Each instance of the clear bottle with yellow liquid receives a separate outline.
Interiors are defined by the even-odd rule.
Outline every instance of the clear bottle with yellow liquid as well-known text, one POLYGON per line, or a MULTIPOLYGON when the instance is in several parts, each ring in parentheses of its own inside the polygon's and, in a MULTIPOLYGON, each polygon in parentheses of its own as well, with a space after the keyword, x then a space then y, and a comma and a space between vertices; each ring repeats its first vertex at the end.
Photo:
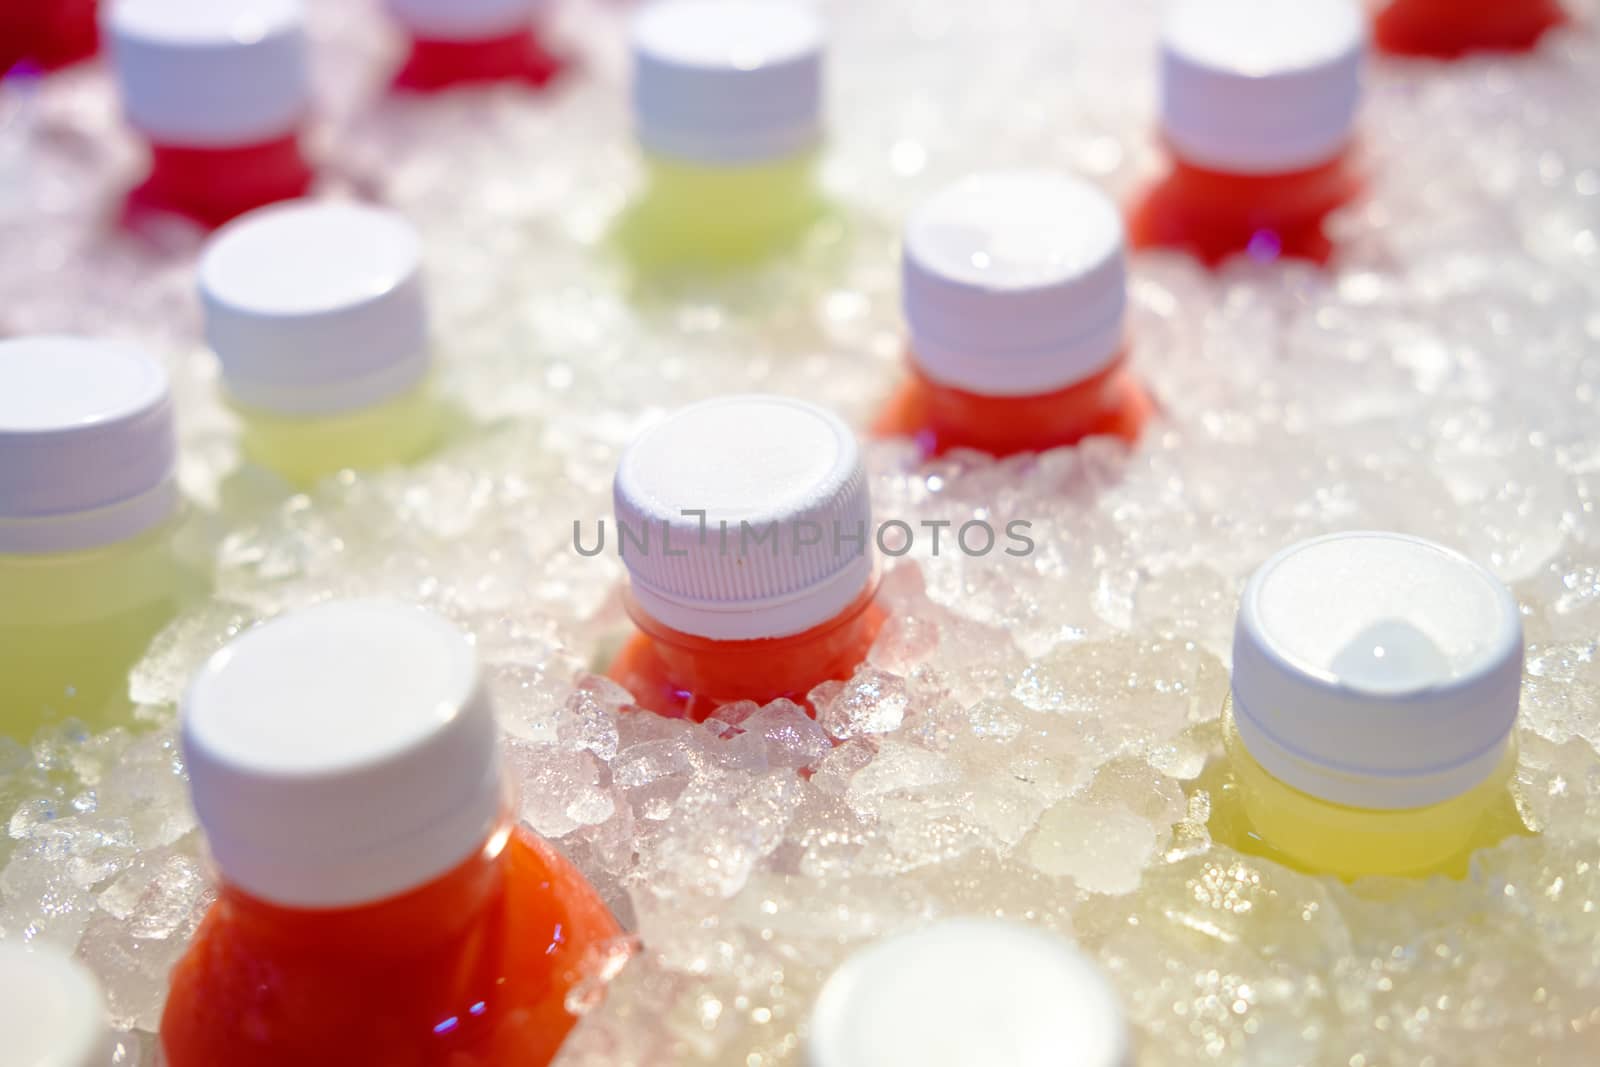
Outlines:
POLYGON ((207 340, 221 363, 224 392, 242 421, 242 447, 246 457, 303 489, 343 469, 367 470, 416 461, 435 447, 446 427, 446 413, 432 382, 420 239, 411 225, 394 212, 350 203, 296 201, 253 211, 217 232, 199 262, 199 280, 207 340))
POLYGON ((646 169, 644 189, 619 222, 616 238, 630 262, 645 274, 678 267, 705 269, 734 268, 768 257, 794 244, 827 213, 815 176, 821 136, 823 31, 814 8, 791 0, 769 0, 754 4, 722 0, 656 0, 637 15, 632 32, 634 121, 646 169))
POLYGON ((0 341, 0 733, 26 741, 39 726, 73 717, 95 728, 112 724, 129 711, 128 674, 151 640, 174 614, 189 580, 173 544, 182 506, 175 476, 176 449, 169 381, 161 366, 138 349, 118 343, 59 335, 0 341))
POLYGON ((1301 869, 1340 877, 1463 875, 1472 852, 1523 830, 1509 789, 1516 762, 1513 731, 1518 711, 1524 644, 1517 605, 1507 589, 1487 570, 1449 549, 1418 538, 1383 532, 1350 532, 1316 538, 1289 547, 1268 560, 1249 581, 1239 611, 1235 636, 1232 694, 1224 725, 1230 780, 1220 792, 1233 794, 1212 810, 1213 837, 1242 850, 1266 854, 1301 869))

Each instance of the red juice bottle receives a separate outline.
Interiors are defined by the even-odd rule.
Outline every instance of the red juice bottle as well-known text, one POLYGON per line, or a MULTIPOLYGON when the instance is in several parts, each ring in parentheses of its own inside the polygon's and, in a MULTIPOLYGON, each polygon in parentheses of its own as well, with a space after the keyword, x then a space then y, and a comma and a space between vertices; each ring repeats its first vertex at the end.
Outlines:
POLYGON ((1162 33, 1161 128, 1170 157, 1168 169, 1137 201, 1130 214, 1130 238, 1134 248, 1166 248, 1187 252, 1210 266, 1241 253, 1263 262, 1289 256, 1326 264, 1335 250, 1323 227, 1327 216, 1357 195, 1361 187, 1352 145, 1366 42, 1365 18, 1354 0, 1182 0, 1169 15, 1162 33))
POLYGON ((906 227, 902 260, 904 311, 910 335, 909 375, 873 427, 878 434, 911 437, 930 456, 965 447, 1001 456, 1073 444, 1090 435, 1109 434, 1133 441, 1150 411, 1149 399, 1127 369, 1124 342, 1126 279, 1123 226, 1113 203, 1093 185, 1065 175, 1021 171, 975 174, 943 190, 915 211, 906 227))
POLYGON ((552 1060, 574 1021, 565 998, 617 925, 595 892, 560 854, 517 824, 513 797, 502 774, 494 711, 481 682, 471 639, 423 609, 379 601, 337 601, 289 614, 251 629, 213 657, 193 682, 182 708, 182 739, 195 805, 221 883, 218 897, 174 971, 160 1036, 169 1067, 383 1064, 387 1067, 537 1067, 552 1060))
POLYGON ((1533 49, 1545 32, 1566 22, 1567 16, 1558 0, 1392 0, 1374 19, 1374 39, 1379 48, 1391 54, 1452 59, 1476 50, 1523 51, 1533 49))
POLYGON ((637 629, 607 670, 643 707, 664 715, 702 721, 723 705, 743 700, 765 703, 784 697, 803 704, 809 691, 824 680, 847 679, 865 658, 885 616, 877 600, 869 490, 856 438, 838 417, 806 402, 773 396, 739 396, 711 400, 679 409, 635 440, 621 458, 614 486, 617 547, 631 576, 627 607, 637 629))
POLYGON ((300 137, 311 99, 304 10, 299 0, 114 0, 104 18, 104 30, 128 122, 149 143, 150 169, 147 178, 129 194, 129 210, 153 209, 181 215, 209 228, 266 203, 299 197, 309 189, 314 175, 301 150, 300 137))
POLYGON ((536 27, 548 4, 545 0, 385 0, 386 9, 409 37, 407 57, 395 77, 396 88, 429 92, 463 84, 521 81, 540 88, 550 82, 566 64, 547 48, 536 27))
POLYGON ((0 0, 0 77, 19 63, 32 63, 45 70, 56 69, 92 56, 98 48, 97 11, 96 0, 0 0))

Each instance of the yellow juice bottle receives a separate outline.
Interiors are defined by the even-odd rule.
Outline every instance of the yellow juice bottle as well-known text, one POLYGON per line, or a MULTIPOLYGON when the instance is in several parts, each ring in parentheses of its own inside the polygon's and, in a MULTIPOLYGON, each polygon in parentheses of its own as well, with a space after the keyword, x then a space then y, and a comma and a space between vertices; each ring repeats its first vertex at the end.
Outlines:
POLYGON ((1235 633, 1233 687, 1223 730, 1238 811, 1211 819, 1214 837, 1246 851, 1264 852, 1303 870, 1353 878, 1369 875, 1464 875, 1471 852, 1522 830, 1510 793, 1523 657, 1522 631, 1516 602, 1493 574, 1450 549, 1407 535, 1353 531, 1317 538, 1284 549, 1258 569, 1244 592, 1235 633))
POLYGON ((1059 935, 1018 923, 987 918, 952 918, 883 939, 851 955, 825 982, 812 1011, 805 1041, 805 1067, 880 1067, 887 1064, 915 1064, 919 1067, 1030 1067, 1052 1063, 1080 1067, 1127 1067, 1132 1061, 1132 1045, 1124 1011, 1113 987, 1097 965, 1059 935))
POLYGON ((620 221, 616 236, 625 255, 644 273, 684 266, 707 269, 735 267, 768 257, 795 243, 825 213, 815 174, 821 133, 822 27, 813 8, 788 0, 769 0, 758 4, 713 0, 659 0, 642 9, 633 26, 635 126, 646 164, 644 188, 620 221))
POLYGON ((200 261, 199 280, 207 339, 219 360, 228 401, 242 420, 241 444, 246 457, 302 488, 344 469, 366 470, 415 461, 436 446, 444 427, 443 408, 432 386, 420 241, 410 224, 393 212, 349 203, 296 201, 259 209, 226 226, 211 239, 200 261))
POLYGON ((175 613, 184 582, 171 542, 181 506, 174 473, 176 450, 169 385, 164 369, 142 352, 123 344, 68 337, 30 337, 0 342, 0 732, 25 741, 39 726, 73 717, 97 729, 113 723, 128 713, 127 676, 153 636, 175 613))

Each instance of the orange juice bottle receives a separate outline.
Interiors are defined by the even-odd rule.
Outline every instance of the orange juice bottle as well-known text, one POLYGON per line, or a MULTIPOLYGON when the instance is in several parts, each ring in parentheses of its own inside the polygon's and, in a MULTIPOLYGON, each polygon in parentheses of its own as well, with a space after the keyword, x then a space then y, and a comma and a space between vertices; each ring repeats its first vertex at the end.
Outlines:
POLYGON ((610 666, 608 675, 630 691, 641 706, 659 713, 702 721, 724 704, 750 699, 762 703, 784 697, 803 703, 813 686, 830 679, 846 679, 865 658, 885 615, 875 599, 874 535, 866 476, 854 435, 836 416, 806 402, 771 396, 738 396, 707 401, 678 410, 633 441, 619 463, 614 489, 617 547, 630 574, 628 611, 638 628, 610 666))
POLYGON ((813 1008, 805 1046, 805 1067, 880 1067, 887 1064, 915 1064, 921 1067, 1031 1067, 1069 1063, 1078 1067, 1127 1067, 1132 1061, 1128 1029, 1119 999, 1099 967, 1058 935, 1010 921, 964 918, 942 920, 926 927, 886 938, 855 953, 828 978, 813 1008))
POLYGON ((182 742, 197 812, 221 883, 218 897, 173 973, 160 1036, 170 1067, 385 1064, 397 1067, 536 1067, 551 1061, 575 1019, 564 1003, 592 951, 619 932, 614 919, 586 881, 560 854, 517 824, 512 794, 503 776, 494 712, 480 678, 472 641, 440 618, 418 608, 377 601, 349 601, 296 611, 251 629, 215 656, 196 677, 182 706, 182 742))
POLYGON ((1393 54, 1452 59, 1472 51, 1524 51, 1533 48, 1548 30, 1564 23, 1567 16, 1558 0, 1392 0, 1375 16, 1374 37, 1380 49, 1393 54))
POLYGON ((1187 252, 1211 266, 1239 253, 1263 262, 1289 256, 1325 264, 1335 250, 1323 227, 1327 215, 1356 196, 1360 186, 1352 146, 1366 40, 1365 18, 1354 0, 1301 0, 1291 5, 1270 0, 1180 0, 1163 25, 1161 58, 1161 130, 1171 158, 1166 172, 1136 201, 1129 220, 1130 239, 1135 248, 1166 248, 1187 252))
POLYGON ((305 12, 299 0, 110 0, 103 16, 104 31, 128 123, 146 140, 152 164, 147 179, 129 195, 129 208, 136 212, 148 208, 182 215, 211 228, 255 207, 305 194, 314 176, 301 150, 300 135, 310 108, 311 92, 305 12))
POLYGON ((1231 706, 1224 725, 1229 761, 1245 819, 1219 836, 1246 851, 1264 851, 1298 868, 1352 878, 1368 875, 1465 874, 1468 853, 1494 843, 1508 831, 1495 810, 1512 810, 1509 793, 1523 659, 1521 618, 1510 592, 1485 569, 1450 550, 1415 537, 1383 532, 1351 532, 1316 538, 1288 547, 1261 566, 1245 589, 1236 626, 1231 706))
POLYGON ((1000 456, 1073 444, 1091 434, 1112 434, 1132 441, 1150 412, 1148 398, 1126 368, 1124 339, 1126 273, 1122 225, 1113 202, 1090 184, 1068 176, 1039 172, 997 172, 971 176, 941 191, 915 211, 906 227, 902 257, 904 310, 910 334, 909 374, 875 425, 878 434, 913 437, 927 455, 967 447, 1000 456))
POLYGON ((395 78, 397 88, 429 92, 464 84, 517 81, 543 87, 560 72, 564 64, 547 49, 536 29, 536 22, 550 5, 546 0, 386 0, 385 7, 410 39, 407 57, 395 78))

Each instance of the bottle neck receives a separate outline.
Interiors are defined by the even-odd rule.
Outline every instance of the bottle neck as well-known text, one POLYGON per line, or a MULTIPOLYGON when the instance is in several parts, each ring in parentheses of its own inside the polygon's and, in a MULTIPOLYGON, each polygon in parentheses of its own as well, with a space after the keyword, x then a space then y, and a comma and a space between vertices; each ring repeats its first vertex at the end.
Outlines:
POLYGON ((1194 208, 1225 217, 1258 216, 1279 223, 1316 220, 1347 200, 1357 184, 1354 146, 1346 146, 1336 157, 1315 166, 1271 174, 1245 174, 1228 172, 1191 163, 1172 152, 1173 180, 1194 208))
POLYGON ((529 25, 493 37, 471 40, 440 40, 414 36, 405 62, 395 78, 395 85, 402 89, 428 91, 466 83, 498 81, 523 81, 542 87, 562 70, 563 62, 545 49, 533 26, 529 25))
POLYGON ((449 942, 468 930, 503 890, 510 840, 516 826, 509 813, 478 851, 452 870, 417 888, 374 903, 325 909, 287 907, 267 902, 223 880, 216 906, 237 938, 260 944, 278 955, 314 954, 325 958, 346 955, 356 961, 413 956, 449 942))
POLYGON ((648 615, 629 595, 626 601, 627 610, 656 653, 675 687, 713 706, 747 699, 763 704, 783 697, 803 704, 808 691, 825 680, 849 677, 870 647, 887 615, 876 599, 877 581, 875 576, 852 603, 832 619, 799 633, 780 637, 743 640, 714 640, 671 629, 648 615))
POLYGON ((1126 351, 1119 351, 1110 363, 1081 380, 1048 392, 1021 396, 984 395, 933 381, 919 365, 914 352, 910 355, 911 397, 907 405, 913 409, 901 420, 915 424, 896 428, 913 436, 926 434, 925 448, 937 454, 958 447, 973 448, 999 455, 1070 445, 1094 434, 1112 434, 1132 440, 1147 416, 1148 400, 1128 373, 1126 351))
POLYGON ((223 147, 196 147, 150 143, 151 167, 148 179, 132 196, 136 207, 145 205, 186 215, 206 226, 215 226, 254 208, 305 195, 314 177, 301 149, 298 131, 276 138, 255 144, 223 147))

